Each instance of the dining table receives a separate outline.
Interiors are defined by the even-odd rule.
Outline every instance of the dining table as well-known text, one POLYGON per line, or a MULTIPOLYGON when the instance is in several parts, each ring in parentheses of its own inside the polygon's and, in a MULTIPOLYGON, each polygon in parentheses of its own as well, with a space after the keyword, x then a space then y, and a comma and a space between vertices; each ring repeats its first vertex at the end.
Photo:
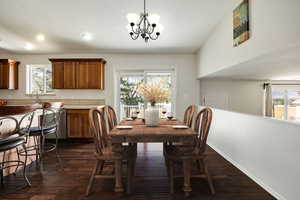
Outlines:
MULTIPOLYGON (((182 121, 174 119, 173 120, 165 119, 160 119, 159 126, 151 127, 145 125, 144 119, 137 119, 133 120, 124 120, 119 123, 109 134, 112 144, 114 153, 121 153, 122 149, 122 144, 127 143, 181 143, 185 145, 192 145, 195 140, 197 136, 196 132, 190 128, 181 128, 175 126, 185 125, 182 121), (120 126, 132 126, 125 129, 120 129, 119 125, 120 126)), ((190 180, 191 176, 191 160, 183 160, 183 172, 184 180, 183 191, 187 194, 192 191, 190 180)), ((124 191, 122 183, 122 162, 118 160, 115 164, 115 172, 116 176, 115 189, 116 192, 122 192, 124 191)))

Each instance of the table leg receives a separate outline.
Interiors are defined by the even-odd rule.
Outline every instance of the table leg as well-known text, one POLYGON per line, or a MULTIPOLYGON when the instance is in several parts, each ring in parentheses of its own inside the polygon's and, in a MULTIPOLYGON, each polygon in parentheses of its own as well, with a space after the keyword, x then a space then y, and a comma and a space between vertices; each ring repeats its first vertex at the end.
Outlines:
POLYGON ((117 192, 122 192, 124 191, 122 183, 122 160, 116 160, 115 163, 115 187, 114 191, 117 192))
POLYGON ((183 160, 183 164, 184 180, 184 184, 183 191, 185 192, 185 196, 189 197, 190 193, 192 190, 190 179, 191 179, 191 160, 187 159, 185 159, 183 160))

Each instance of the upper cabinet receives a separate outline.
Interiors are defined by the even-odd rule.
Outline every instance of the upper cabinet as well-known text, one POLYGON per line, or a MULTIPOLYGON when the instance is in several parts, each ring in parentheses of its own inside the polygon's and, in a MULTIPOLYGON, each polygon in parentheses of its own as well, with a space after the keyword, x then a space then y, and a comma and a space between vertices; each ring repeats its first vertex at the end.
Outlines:
POLYGON ((8 59, 0 59, 0 89, 8 89, 13 90, 18 89, 18 67, 20 63, 16 61, 8 59))
POLYGON ((83 58, 85 59, 48 59, 52 62, 53 76, 52 78, 53 82, 53 88, 56 89, 104 89, 104 68, 106 61, 102 59, 87 58, 89 59, 83 58))

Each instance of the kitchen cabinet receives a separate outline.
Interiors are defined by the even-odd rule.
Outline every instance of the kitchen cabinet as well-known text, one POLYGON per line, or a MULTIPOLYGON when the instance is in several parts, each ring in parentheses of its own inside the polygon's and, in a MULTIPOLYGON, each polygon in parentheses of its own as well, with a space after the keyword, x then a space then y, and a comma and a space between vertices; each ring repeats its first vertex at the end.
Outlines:
POLYGON ((83 59, 48 59, 52 62, 53 74, 52 78, 53 80, 53 88, 56 89, 104 89, 104 69, 106 61, 102 59, 87 58, 83 59))
POLYGON ((14 90, 18 89, 18 67, 19 65, 21 63, 10 59, 0 59, 0 89, 5 89, 14 90))
POLYGON ((68 138, 91 138, 93 137, 90 131, 89 126, 89 110, 87 109, 68 109, 67 112, 67 128, 68 138))

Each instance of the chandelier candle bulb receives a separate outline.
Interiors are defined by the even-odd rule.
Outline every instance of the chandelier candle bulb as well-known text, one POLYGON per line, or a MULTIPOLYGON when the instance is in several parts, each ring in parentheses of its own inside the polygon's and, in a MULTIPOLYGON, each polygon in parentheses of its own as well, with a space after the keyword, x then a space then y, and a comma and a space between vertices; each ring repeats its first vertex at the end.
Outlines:
POLYGON ((158 24, 159 20, 160 20, 160 16, 156 14, 151 14, 148 19, 151 24, 158 24))
POLYGON ((127 19, 129 23, 132 23, 136 24, 138 22, 139 18, 140 17, 136 14, 134 13, 130 13, 127 15, 127 19))

